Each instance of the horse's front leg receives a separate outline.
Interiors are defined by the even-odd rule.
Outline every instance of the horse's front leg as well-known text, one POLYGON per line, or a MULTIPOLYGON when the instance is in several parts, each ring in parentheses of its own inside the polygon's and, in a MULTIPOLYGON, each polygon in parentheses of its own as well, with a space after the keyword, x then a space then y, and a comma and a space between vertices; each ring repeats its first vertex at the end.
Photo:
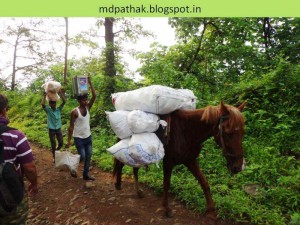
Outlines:
POLYGON ((173 166, 167 165, 166 161, 164 159, 163 168, 163 176, 164 174, 163 181, 163 191, 164 189, 163 196, 163 204, 162 202, 164 209, 165 207, 165 212, 166 216, 170 218, 173 217, 172 209, 169 207, 168 200, 168 193, 170 186, 170 182, 173 166))
POLYGON ((139 198, 143 198, 144 196, 144 195, 143 191, 139 188, 138 173, 139 168, 135 168, 134 166, 133 171, 135 182, 135 189, 139 198))
POLYGON ((213 201, 209 185, 207 180, 200 168, 196 159, 195 160, 187 164, 186 165, 191 172, 197 180, 198 182, 201 186, 203 190, 206 200, 206 215, 211 219, 216 220, 217 216, 215 207, 215 203, 213 201))
POLYGON ((124 164, 120 161, 115 158, 114 161, 113 177, 114 175, 116 178, 115 187, 117 190, 121 190, 122 180, 122 170, 124 166, 124 164))

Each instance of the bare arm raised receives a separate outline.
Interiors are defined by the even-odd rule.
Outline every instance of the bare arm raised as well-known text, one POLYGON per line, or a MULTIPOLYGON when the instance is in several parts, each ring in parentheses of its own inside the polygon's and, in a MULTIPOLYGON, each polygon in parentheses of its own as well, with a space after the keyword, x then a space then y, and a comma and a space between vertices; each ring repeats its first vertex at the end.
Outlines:
POLYGON ((96 98, 96 95, 95 90, 91 81, 91 79, 92 78, 88 77, 88 82, 91 89, 92 95, 92 96, 89 102, 88 106, 89 110, 90 110, 94 103, 96 98))
POLYGON ((46 96, 47 93, 45 92, 44 91, 42 101, 41 102, 42 108, 45 108, 46 96))
POLYGON ((65 91, 62 89, 60 89, 59 94, 62 100, 62 102, 61 107, 62 105, 63 107, 66 102, 65 91))

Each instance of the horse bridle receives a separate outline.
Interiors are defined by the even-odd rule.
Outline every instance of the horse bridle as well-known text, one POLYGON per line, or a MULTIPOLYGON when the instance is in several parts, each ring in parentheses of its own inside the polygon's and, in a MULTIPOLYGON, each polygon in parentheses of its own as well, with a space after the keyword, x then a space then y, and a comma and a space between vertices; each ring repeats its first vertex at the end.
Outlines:
POLYGON ((223 155, 224 157, 228 157, 238 159, 243 158, 243 157, 242 153, 241 155, 235 155, 227 152, 226 149, 226 148, 223 136, 223 130, 222 126, 223 122, 227 120, 228 118, 229 120, 229 115, 223 115, 225 116, 221 116, 219 120, 219 130, 221 146, 223 150, 223 155))

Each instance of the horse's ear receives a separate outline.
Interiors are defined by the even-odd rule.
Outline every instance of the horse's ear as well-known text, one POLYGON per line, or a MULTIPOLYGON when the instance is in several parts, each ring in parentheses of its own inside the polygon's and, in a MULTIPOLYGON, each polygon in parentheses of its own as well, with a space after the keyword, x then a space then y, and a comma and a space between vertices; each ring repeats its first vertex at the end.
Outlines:
POLYGON ((238 107, 236 107, 240 110, 238 111, 242 111, 244 108, 247 102, 245 101, 238 107))
POLYGON ((223 101, 221 101, 221 105, 220 110, 221 108, 221 114, 224 115, 228 115, 229 113, 229 112, 223 101))

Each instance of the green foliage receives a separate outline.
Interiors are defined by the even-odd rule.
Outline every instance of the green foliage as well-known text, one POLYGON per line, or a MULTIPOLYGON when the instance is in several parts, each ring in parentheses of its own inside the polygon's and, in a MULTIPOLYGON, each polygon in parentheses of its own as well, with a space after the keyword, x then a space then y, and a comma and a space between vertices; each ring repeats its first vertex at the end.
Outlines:
POLYGON ((291 220, 290 225, 295 225, 300 224, 300 213, 295 213, 291 216, 291 220))
POLYGON ((213 81, 205 76, 202 71, 198 71, 194 73, 188 73, 181 71, 178 65, 182 64, 184 55, 186 51, 190 51, 189 46, 183 46, 179 45, 173 46, 169 49, 165 47, 160 45, 154 44, 152 47, 152 51, 144 54, 140 54, 139 57, 142 63, 145 63, 140 70, 140 72, 146 79, 141 83, 145 86, 154 84, 158 84, 167 86, 175 88, 186 88, 194 90, 195 94, 204 106, 211 99, 210 90, 215 87, 213 81))
POLYGON ((226 97, 225 98, 232 102, 247 100, 247 108, 245 113, 247 120, 247 133, 266 140, 266 139, 274 145, 274 147, 279 148, 282 154, 288 154, 292 152, 299 152, 299 147, 300 141, 297 137, 299 134, 299 127, 300 123, 298 119, 300 115, 299 105, 300 71, 299 65, 294 65, 282 60, 276 69, 270 73, 264 75, 262 79, 247 80, 237 85, 226 93, 226 97))

